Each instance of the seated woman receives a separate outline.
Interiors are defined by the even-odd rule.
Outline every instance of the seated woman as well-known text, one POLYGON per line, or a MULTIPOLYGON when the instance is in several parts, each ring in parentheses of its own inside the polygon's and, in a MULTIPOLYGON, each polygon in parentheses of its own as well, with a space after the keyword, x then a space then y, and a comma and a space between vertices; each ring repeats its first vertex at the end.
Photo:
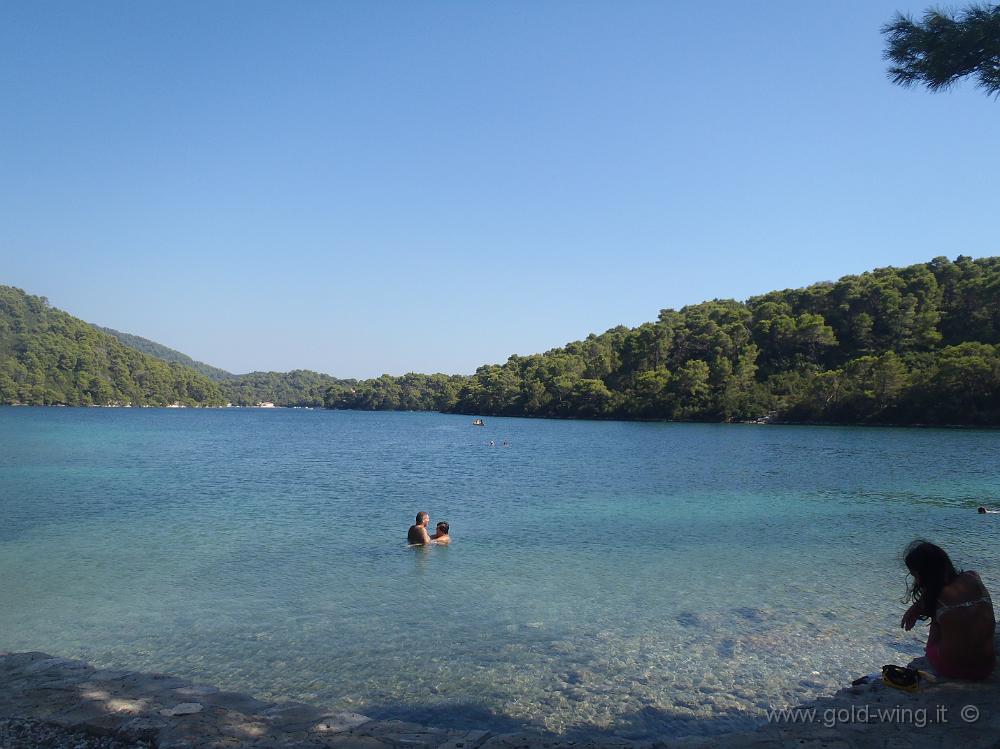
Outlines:
POLYGON ((436 544, 446 545, 450 543, 449 529, 449 523, 442 521, 437 523, 436 528, 436 532, 429 538, 436 544))
POLYGON ((929 663, 940 676, 959 679, 982 680, 992 673, 996 660, 994 643, 995 619, 990 595, 976 572, 958 572, 946 553, 939 546, 917 539, 906 548, 905 564, 913 578, 906 600, 913 602, 902 617, 901 626, 908 632, 918 619, 930 619, 930 629, 925 651, 929 663))

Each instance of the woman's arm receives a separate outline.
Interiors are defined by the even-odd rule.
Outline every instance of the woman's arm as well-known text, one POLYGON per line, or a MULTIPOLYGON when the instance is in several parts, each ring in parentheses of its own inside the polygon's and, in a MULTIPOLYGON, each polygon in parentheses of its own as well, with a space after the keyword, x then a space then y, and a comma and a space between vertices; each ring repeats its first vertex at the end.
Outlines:
POLYGON ((901 621, 901 626, 904 630, 908 631, 912 629, 916 622, 920 617, 929 615, 924 610, 924 605, 922 600, 918 600, 909 607, 904 614, 901 621))

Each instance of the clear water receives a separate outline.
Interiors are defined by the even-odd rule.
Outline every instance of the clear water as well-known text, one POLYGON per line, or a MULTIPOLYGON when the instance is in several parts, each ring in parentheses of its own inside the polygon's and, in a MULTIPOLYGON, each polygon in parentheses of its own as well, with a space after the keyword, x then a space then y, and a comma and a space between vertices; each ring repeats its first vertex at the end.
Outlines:
POLYGON ((811 699, 890 662, 904 662, 921 653, 923 632, 899 630, 904 582, 899 551, 916 535, 933 539, 1000 588, 996 541, 1000 515, 978 516, 975 506, 1000 501, 999 432, 579 422, 491 418, 479 429, 466 417, 433 414, 230 410, 6 409, 0 415, 0 649, 36 649, 116 667, 169 672, 266 697, 302 699, 372 715, 448 726, 640 737, 732 731, 760 722, 763 708, 811 699), (451 548, 411 549, 403 541, 417 509, 452 523, 451 548))

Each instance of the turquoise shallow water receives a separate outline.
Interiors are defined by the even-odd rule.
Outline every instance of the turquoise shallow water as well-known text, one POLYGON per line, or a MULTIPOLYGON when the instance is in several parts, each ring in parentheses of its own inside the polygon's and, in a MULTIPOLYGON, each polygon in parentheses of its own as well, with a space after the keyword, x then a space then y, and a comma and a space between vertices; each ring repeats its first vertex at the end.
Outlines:
POLYGON ((905 634, 898 628, 905 582, 899 552, 914 536, 929 536, 1000 589, 999 515, 977 516, 977 504, 1000 503, 999 431, 971 431, 618 423, 493 419, 476 429, 467 417, 434 414, 239 410, 5 409, 0 420, 0 649, 37 649, 117 667, 165 671, 259 695, 310 700, 369 714, 453 726, 644 737, 739 730, 761 720, 763 708, 807 700, 881 666, 921 654, 924 629, 905 634), (404 531, 420 508, 452 523, 452 547, 407 549, 404 531))

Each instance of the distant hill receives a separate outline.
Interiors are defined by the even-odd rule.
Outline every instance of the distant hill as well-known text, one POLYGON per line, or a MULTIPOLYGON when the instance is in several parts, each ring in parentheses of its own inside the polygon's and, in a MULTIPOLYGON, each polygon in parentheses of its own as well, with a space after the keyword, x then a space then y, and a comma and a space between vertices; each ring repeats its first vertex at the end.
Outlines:
POLYGON ((167 362, 179 364, 198 372, 217 382, 226 401, 238 406, 252 406, 262 402, 272 402, 279 406, 305 406, 322 407, 328 390, 333 386, 349 389, 355 382, 308 370, 294 370, 286 373, 276 372, 255 372, 237 375, 196 360, 185 354, 146 338, 108 328, 93 326, 117 339, 127 346, 167 362))
POLYGON ((232 405, 251 406, 268 400, 279 406, 323 406, 328 391, 334 386, 349 391, 355 382, 304 369, 287 372, 259 372, 237 375, 198 361, 181 352, 139 336, 88 323, 50 306, 44 297, 32 296, 14 287, 0 286, 0 404, 61 405, 123 404, 142 405, 166 405, 178 402, 187 405, 232 405))
POLYGON ((484 365, 468 378, 413 374, 364 380, 349 388, 331 387, 325 403, 330 408, 438 410, 480 415, 716 421, 748 420, 864 424, 1000 425, 1000 257, 973 258, 961 256, 952 261, 945 257, 901 268, 886 267, 801 288, 775 291, 743 301, 715 299, 679 309, 662 309, 657 319, 634 328, 620 326, 538 355, 512 356, 503 364, 484 365))
POLYGON ((134 349, 167 362, 177 363, 190 368, 214 380, 219 381, 236 376, 229 372, 193 359, 189 356, 173 349, 148 339, 128 333, 124 333, 114 329, 95 325, 96 328, 115 337, 124 344, 134 349))
POLYGON ((198 361, 183 353, 148 339, 109 328, 95 326, 100 330, 113 336, 127 346, 167 362, 179 364, 196 371, 217 382, 226 401, 238 406, 252 406, 262 402, 272 402, 279 406, 307 406, 322 407, 328 390, 332 386, 348 388, 356 381, 338 379, 329 375, 307 370, 294 370, 286 373, 276 372, 255 372, 237 375, 198 361))
POLYGON ((123 344, 119 339, 65 312, 51 307, 46 299, 9 286, 0 286, 0 404, 62 405, 150 405, 161 406, 177 403, 190 406, 224 405, 225 401, 218 384, 193 369, 177 363, 168 363, 123 344))
POLYGON ((256 372, 240 375, 233 375, 219 382, 220 387, 227 400, 235 405, 247 406, 266 401, 272 402, 279 406, 307 406, 322 407, 328 392, 332 387, 349 391, 355 384, 356 380, 341 380, 325 374, 307 370, 294 370, 286 373, 274 372, 256 372))

